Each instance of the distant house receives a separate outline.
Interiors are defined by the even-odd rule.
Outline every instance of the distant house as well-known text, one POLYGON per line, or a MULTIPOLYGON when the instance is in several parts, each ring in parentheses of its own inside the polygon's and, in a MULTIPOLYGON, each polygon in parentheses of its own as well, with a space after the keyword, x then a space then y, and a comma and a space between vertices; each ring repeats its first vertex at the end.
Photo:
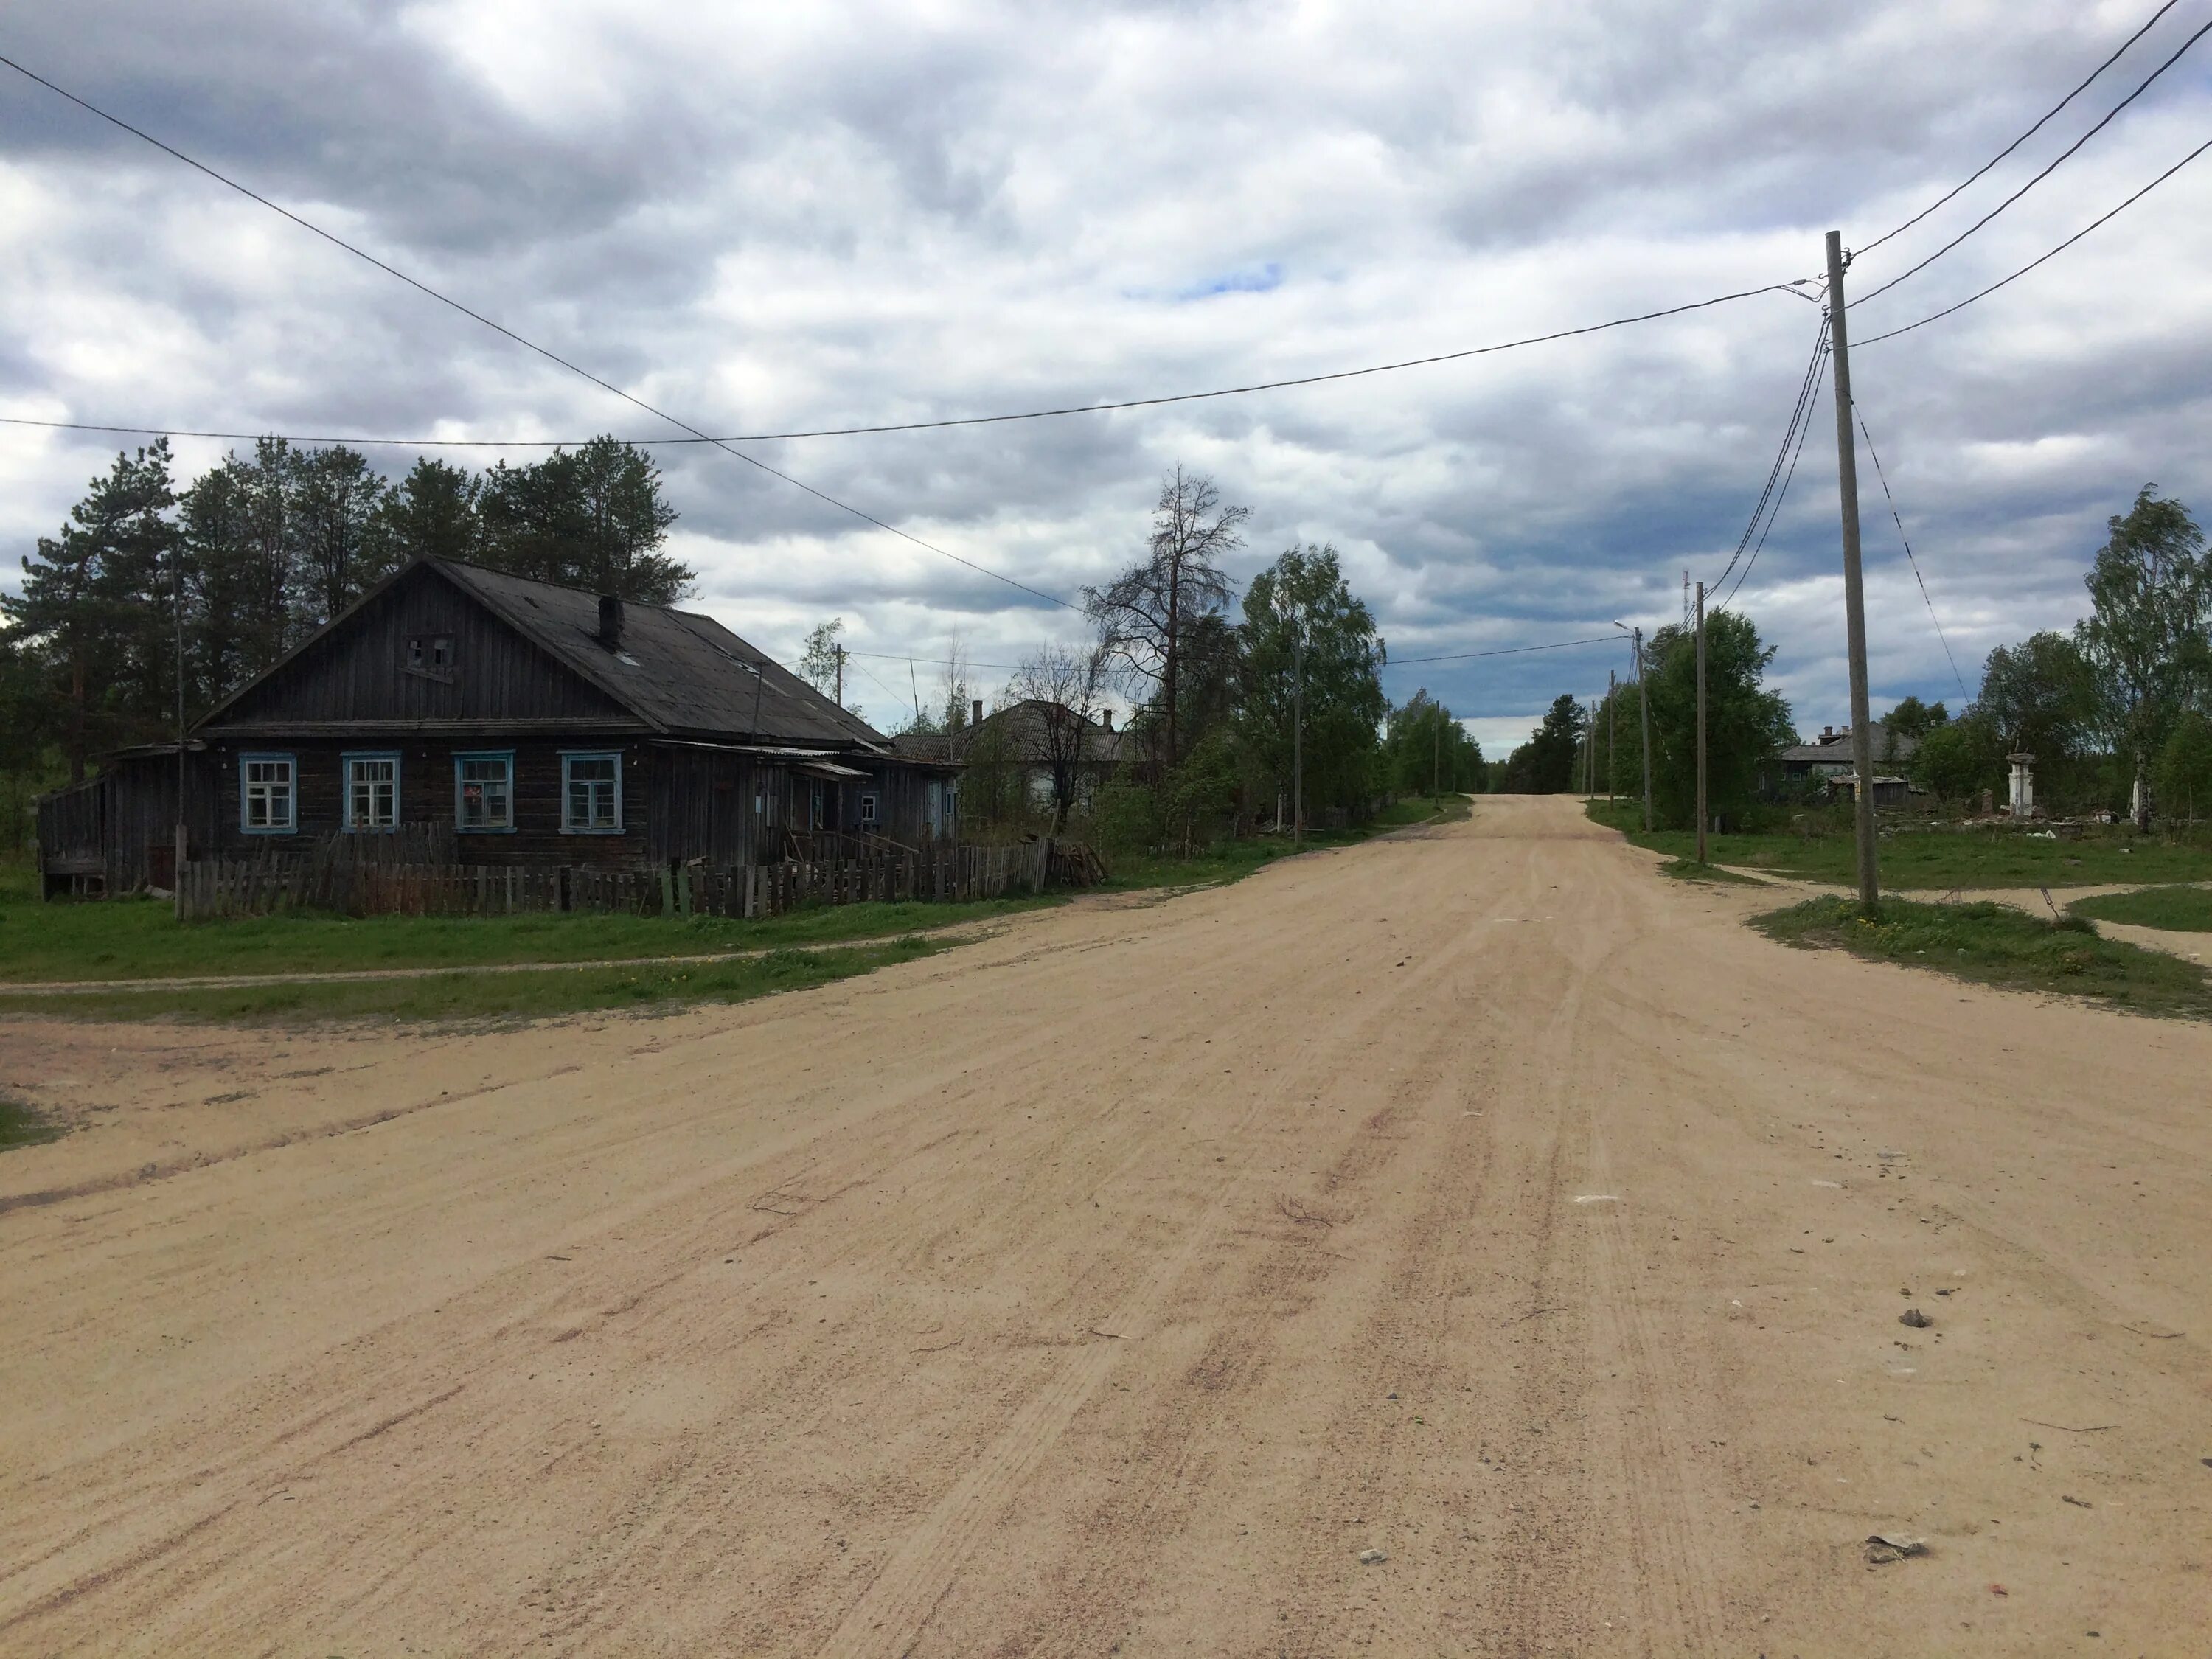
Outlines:
POLYGON ((781 859, 826 831, 922 848, 952 841, 958 823, 957 764, 895 752, 890 740, 706 615, 638 605, 444 561, 410 563, 198 721, 189 732, 181 765, 173 743, 111 756, 101 776, 41 803, 40 842, 48 890, 167 884, 180 781, 191 858, 239 857, 259 848, 297 848, 335 832, 372 834, 420 826, 450 834, 461 863, 643 866, 697 860, 719 866, 781 859))
MULTIPOLYGON (((1850 727, 1825 727, 1817 740, 1783 749, 1778 757, 1785 775, 1793 779, 1813 777, 1826 778, 1847 775, 1854 769, 1850 727)), ((1897 769, 1907 765, 1918 748, 1918 740, 1878 722, 1874 732, 1873 758, 1876 766, 1897 769)))
MULTIPOLYGON (((1790 780, 1816 780, 1826 783, 1832 799, 1851 799, 1856 793, 1850 727, 1824 727, 1818 740, 1783 749, 1778 757, 1784 777, 1790 780)), ((1878 773, 1873 780, 1874 801, 1877 806, 1905 806, 1916 791, 1900 770, 1917 750, 1918 739, 1894 731, 1885 723, 1875 727, 1873 757, 1878 773)))
POLYGON ((975 702, 969 722, 955 732, 903 733, 891 740, 899 754, 959 763, 980 772, 986 768, 1011 769, 1021 798, 1039 811, 1050 811, 1055 800, 1055 767, 1067 769, 1073 807, 1088 811, 1097 787, 1113 776, 1128 734, 1115 729, 1110 709, 1092 719, 1066 705, 1033 698, 1015 702, 986 716, 981 699, 975 702))

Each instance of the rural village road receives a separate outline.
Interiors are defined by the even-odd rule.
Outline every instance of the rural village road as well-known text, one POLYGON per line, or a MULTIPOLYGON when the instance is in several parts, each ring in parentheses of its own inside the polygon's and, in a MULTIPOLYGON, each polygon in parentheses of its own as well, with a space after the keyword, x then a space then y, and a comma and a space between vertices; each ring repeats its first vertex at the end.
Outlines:
POLYGON ((477 1033, 311 1034, 0 1022, 0 1085, 87 1126, 0 1164, 0 1652, 183 1654, 1346 1655, 2185 1653, 2212 1626, 2212 1029, 2094 1011, 1771 943, 1740 925, 1770 895, 1676 884, 1561 799, 1479 800, 1473 820, 1279 864, 1227 889, 1036 914, 944 956, 744 1006, 477 1033), (1928 1554, 1869 1566, 1874 1531, 1926 1537, 1928 1554))

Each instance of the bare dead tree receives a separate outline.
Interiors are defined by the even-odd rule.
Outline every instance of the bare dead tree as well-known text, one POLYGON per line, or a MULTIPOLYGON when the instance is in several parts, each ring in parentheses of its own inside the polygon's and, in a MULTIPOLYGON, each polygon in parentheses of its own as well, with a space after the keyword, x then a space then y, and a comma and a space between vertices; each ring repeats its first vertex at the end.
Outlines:
POLYGON ((1043 647, 1024 659, 1009 684, 1008 696, 1017 705, 1030 704, 1017 724, 1022 759, 1028 765, 1047 772, 1051 781, 1054 805, 1053 835, 1060 835, 1080 794, 1085 769, 1099 763, 1097 714, 1109 666, 1105 648, 1043 647))
POLYGON ((1157 689, 1164 767, 1172 769, 1179 755, 1181 682, 1188 635, 1195 623, 1226 608, 1232 587, 1219 562, 1244 543, 1240 526, 1249 517, 1249 507, 1223 505, 1211 479, 1185 472, 1179 464, 1164 481, 1158 502, 1146 557, 1103 589, 1085 589, 1086 608, 1097 629, 1103 656, 1139 685, 1157 689))

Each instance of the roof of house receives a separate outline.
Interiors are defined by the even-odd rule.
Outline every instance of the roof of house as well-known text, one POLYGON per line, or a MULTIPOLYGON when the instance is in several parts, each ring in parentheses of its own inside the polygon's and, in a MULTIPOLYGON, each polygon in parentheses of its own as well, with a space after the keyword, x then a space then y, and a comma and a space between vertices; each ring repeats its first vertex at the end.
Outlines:
POLYGON ((625 603, 620 647, 612 651, 599 640, 599 598, 594 593, 440 560, 434 567, 473 594, 527 637, 662 732, 742 735, 776 742, 888 748, 884 736, 708 616, 666 607, 625 603))
MULTIPOLYGON (((1070 714, 1075 711, 1037 699, 1024 699, 994 711, 981 721, 950 732, 914 732, 898 734, 890 742, 899 754, 923 759, 963 759, 985 732, 1000 732, 1018 734, 1038 720, 1045 708, 1058 706, 1070 714)), ((1085 718, 1085 751, 1087 761, 1109 766, 1117 758, 1123 733, 1099 720, 1085 718)))
POLYGON ((890 739, 709 617, 671 607, 625 603, 618 647, 611 648, 601 640, 599 595, 447 560, 418 560, 396 573, 272 667, 217 705, 200 724, 212 723, 252 690, 293 665, 395 585, 429 574, 451 583, 659 735, 800 746, 811 750, 890 750, 890 739))
MULTIPOLYGON (((1778 758, 1785 763, 1852 766, 1853 761, 1850 729, 1832 729, 1814 742, 1790 746, 1781 750, 1778 758)), ((1919 739, 1892 730, 1885 724, 1877 722, 1874 733, 1874 760, 1880 764, 1893 764, 1909 761, 1919 747, 1919 739)))

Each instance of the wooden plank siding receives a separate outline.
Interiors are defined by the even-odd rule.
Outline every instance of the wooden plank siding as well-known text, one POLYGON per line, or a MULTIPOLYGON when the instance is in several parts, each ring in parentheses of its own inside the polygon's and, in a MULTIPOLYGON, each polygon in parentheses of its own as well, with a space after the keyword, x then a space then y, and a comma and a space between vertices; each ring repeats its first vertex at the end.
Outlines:
POLYGON ((220 712, 216 723, 234 733, 340 723, 362 732, 383 721, 414 727, 430 722, 574 730, 640 728, 638 718, 435 573, 426 568, 383 591, 220 712), (453 659, 442 678, 410 667, 409 641, 452 640, 453 659))

